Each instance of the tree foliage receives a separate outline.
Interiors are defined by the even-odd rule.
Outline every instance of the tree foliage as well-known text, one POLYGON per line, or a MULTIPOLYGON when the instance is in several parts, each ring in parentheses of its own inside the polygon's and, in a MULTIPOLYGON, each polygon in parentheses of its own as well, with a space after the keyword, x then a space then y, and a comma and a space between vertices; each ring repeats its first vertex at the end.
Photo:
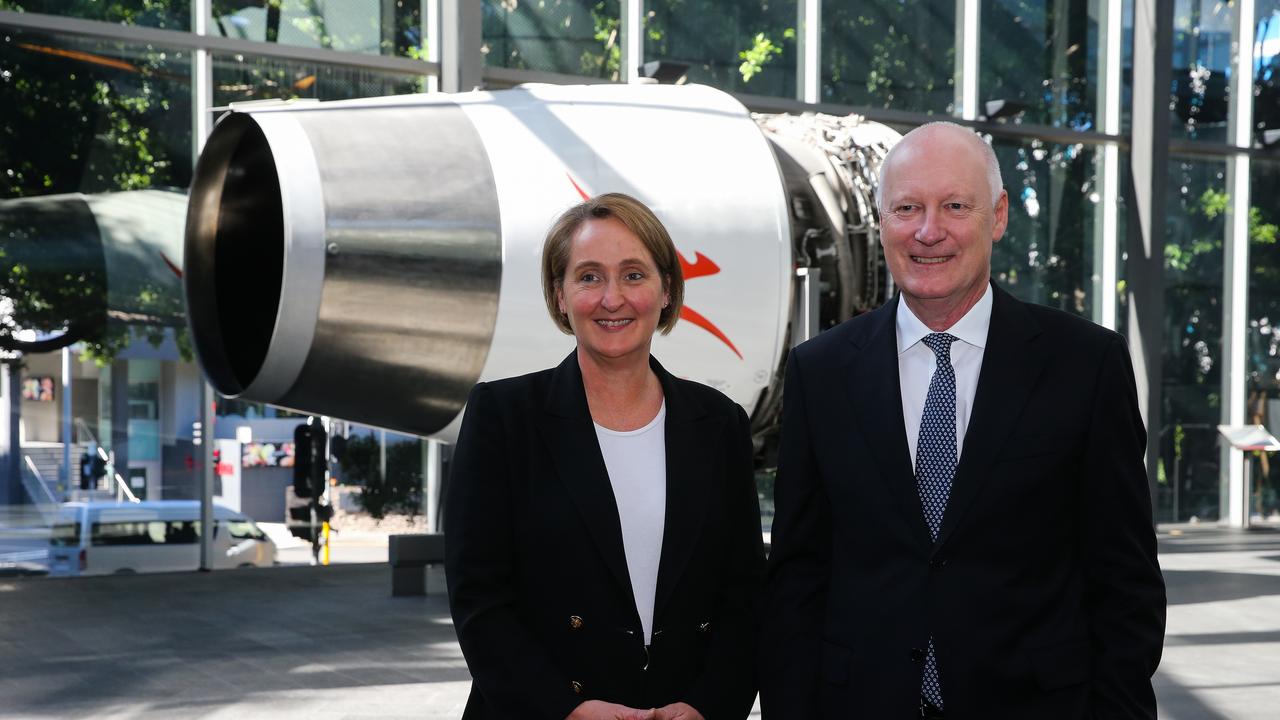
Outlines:
POLYGON ((379 519, 390 513, 417 515, 421 510, 422 497, 421 444, 416 441, 389 442, 386 451, 386 478, 382 476, 379 439, 372 435, 349 438, 342 464, 346 483, 361 485, 360 503, 371 516, 379 519))

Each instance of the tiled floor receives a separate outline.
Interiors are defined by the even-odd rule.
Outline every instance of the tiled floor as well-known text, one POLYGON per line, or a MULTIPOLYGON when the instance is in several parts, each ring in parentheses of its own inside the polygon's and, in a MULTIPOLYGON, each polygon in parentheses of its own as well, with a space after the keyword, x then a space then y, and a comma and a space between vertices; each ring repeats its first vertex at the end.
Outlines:
MULTIPOLYGON (((79 579, 0 578, 0 718, 324 718, 329 719, 459 718, 470 680, 450 625, 441 573, 432 570, 427 598, 391 598, 388 567, 378 564, 79 579)), ((1280 531, 1236 532, 1198 526, 1161 533, 1161 560, 1169 587, 1169 624, 1164 660, 1155 680, 1163 718, 1178 720, 1273 718, 1280 703, 1280 531)))

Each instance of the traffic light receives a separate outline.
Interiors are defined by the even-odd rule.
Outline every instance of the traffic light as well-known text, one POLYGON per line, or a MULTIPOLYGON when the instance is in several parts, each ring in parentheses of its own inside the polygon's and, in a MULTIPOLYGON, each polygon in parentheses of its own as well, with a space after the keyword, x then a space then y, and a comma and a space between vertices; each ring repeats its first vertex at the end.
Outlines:
POLYGON ((295 449, 294 472, 293 482, 295 493, 299 498, 320 497, 324 491, 325 476, 328 465, 326 453, 326 444, 327 434, 320 424, 301 424, 296 427, 294 435, 295 449))

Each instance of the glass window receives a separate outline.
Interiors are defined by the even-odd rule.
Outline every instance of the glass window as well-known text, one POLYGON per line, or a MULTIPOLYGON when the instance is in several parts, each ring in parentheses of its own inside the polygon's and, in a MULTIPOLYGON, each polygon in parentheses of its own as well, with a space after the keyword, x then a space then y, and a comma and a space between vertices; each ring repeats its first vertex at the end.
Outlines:
POLYGON ((190 31, 190 0, 114 0, 106 3, 101 0, 0 0, 0 10, 24 11, 31 13, 43 13, 122 24, 190 31))
MULTIPOLYGON (((1265 425, 1273 435, 1280 435, 1280 243, 1280 208, 1268 200, 1280 194, 1280 163, 1254 163, 1251 168, 1251 204, 1248 223, 1249 247, 1249 304, 1246 348, 1247 356, 1246 378, 1247 398, 1246 423, 1265 425)), ((1261 453, 1252 457, 1253 497, 1250 504, 1250 515, 1274 521, 1280 519, 1280 468, 1275 454, 1261 453)))
POLYGON ((1220 456, 1217 428, 1221 415, 1222 308, 1225 216, 1229 198, 1226 193, 1225 162, 1179 159, 1170 160, 1165 264, 1163 382, 1162 426, 1149 440, 1159 444, 1158 486, 1155 500, 1158 521, 1216 520, 1219 516, 1220 456))
POLYGON ((230 538, 237 540, 263 540, 267 537, 252 521, 248 521, 228 520, 230 521, 219 521, 215 526, 215 533, 219 532, 222 527, 226 527, 230 538))
POLYGON ((216 107, 235 102, 269 99, 313 98, 323 100, 334 100, 425 92, 426 76, 368 70, 337 65, 302 63, 295 61, 253 56, 213 55, 213 102, 216 107))
POLYGON ((619 0, 543 0, 532 2, 520 2, 516 0, 482 0, 482 50, 486 66, 553 72, 618 80, 621 52, 619 0))
POLYGON ((872 0, 858 3, 824 2, 822 9, 822 100, 830 102, 942 114, 950 113, 954 103, 956 3, 915 0, 872 0))
POLYGON ((1079 144, 1059 145, 1036 140, 1015 141, 996 138, 992 143, 1000 164, 1004 186, 1009 195, 1009 223, 1004 238, 993 247, 992 275, 1002 287, 1024 300, 1055 307, 1085 317, 1092 316, 1093 296, 1094 249, 1099 198, 1096 184, 1098 151, 1079 144))
MULTIPOLYGON (((1253 57, 1254 87, 1254 121, 1259 140, 1265 142, 1265 132, 1270 130, 1273 137, 1280 132, 1280 0, 1264 0, 1259 2, 1255 11, 1257 20, 1253 57)), ((1280 142, 1280 137, 1272 141, 1274 146, 1280 142)))
POLYGON ((190 57, 185 51, 59 35, 9 30, 0 39, 0 80, 6 101, 0 104, 0 262, 0 293, 10 304, 0 330, 0 344, 29 352, 54 350, 77 341, 86 344, 87 353, 106 362, 130 342, 130 326, 158 344, 169 330, 185 326, 179 273, 186 206, 185 190, 191 179, 190 57))
POLYGON ((91 545, 96 546, 182 544, 193 544, 199 541, 199 521, 135 521, 133 522, 94 522, 92 526, 91 545))
POLYGON ((671 61, 688 65, 687 78, 689 82, 706 84, 730 91, 762 95, 794 97, 796 93, 797 49, 795 35, 797 4, 794 0, 760 3, 745 3, 722 0, 650 0, 646 4, 644 59, 671 61))
POLYGON ((1004 100, 1001 110, 1014 121, 1065 127, 1085 131, 1095 129, 1098 56, 1098 25, 1090 10, 1097 0, 1074 0, 1051 3, 1020 0, 999 0, 982 3, 981 22, 979 97, 979 115, 994 115, 986 104, 1004 100))
POLYGON ((80 544, 80 522, 63 522, 55 524, 51 529, 50 538, 50 545, 57 547, 78 547, 80 544))
POLYGON ((385 2, 381 0, 344 0, 340 2, 316 2, 312 0, 214 0, 210 32, 228 37, 298 46, 377 55, 389 55, 418 58, 426 57, 420 2, 385 2))
POLYGON ((1175 7, 1172 59, 1173 69, 1170 103, 1171 137, 1225 142, 1229 100, 1232 29, 1234 6, 1218 0, 1177 0, 1175 7))

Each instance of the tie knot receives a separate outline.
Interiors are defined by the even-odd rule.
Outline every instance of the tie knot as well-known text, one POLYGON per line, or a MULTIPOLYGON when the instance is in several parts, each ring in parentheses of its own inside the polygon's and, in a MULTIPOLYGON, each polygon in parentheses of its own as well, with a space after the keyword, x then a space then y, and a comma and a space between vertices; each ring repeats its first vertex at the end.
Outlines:
POLYGON ((959 339, 954 336, 946 333, 930 333, 923 338, 922 342, 929 347, 940 361, 950 361, 950 348, 952 343, 959 339))

